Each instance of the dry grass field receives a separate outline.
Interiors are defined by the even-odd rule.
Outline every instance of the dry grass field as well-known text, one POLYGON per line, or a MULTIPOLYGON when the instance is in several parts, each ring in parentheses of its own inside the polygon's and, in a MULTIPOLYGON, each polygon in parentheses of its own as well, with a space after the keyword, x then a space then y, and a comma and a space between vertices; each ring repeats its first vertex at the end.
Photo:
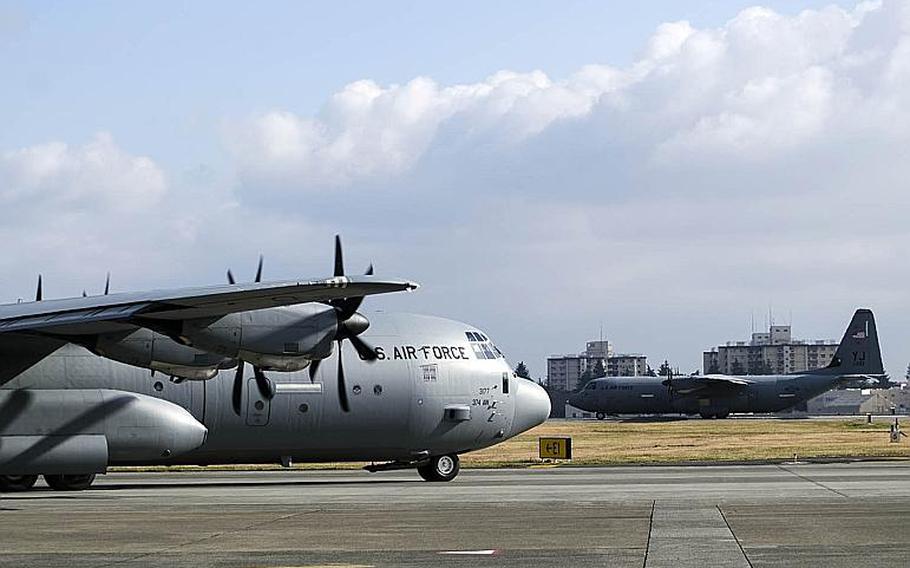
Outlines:
POLYGON ((795 453, 801 458, 876 457, 910 457, 910 437, 899 443, 889 443, 889 423, 883 418, 869 425, 861 418, 846 420, 798 420, 748 419, 706 420, 696 419, 652 422, 638 421, 552 421, 492 448, 464 455, 461 462, 467 467, 489 467, 537 463, 537 441, 539 436, 572 436, 573 464, 580 465, 633 463, 708 462, 774 460, 792 459, 795 453))

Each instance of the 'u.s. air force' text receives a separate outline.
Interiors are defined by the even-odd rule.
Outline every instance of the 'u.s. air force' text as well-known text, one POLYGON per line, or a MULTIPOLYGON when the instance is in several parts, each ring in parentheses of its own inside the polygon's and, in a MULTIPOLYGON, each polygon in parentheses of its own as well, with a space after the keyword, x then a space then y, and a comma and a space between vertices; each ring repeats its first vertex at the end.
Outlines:
POLYGON ((467 360, 471 358, 465 347, 437 345, 425 345, 421 346, 407 345, 394 346, 390 349, 382 347, 375 347, 375 352, 377 356, 378 360, 467 360))

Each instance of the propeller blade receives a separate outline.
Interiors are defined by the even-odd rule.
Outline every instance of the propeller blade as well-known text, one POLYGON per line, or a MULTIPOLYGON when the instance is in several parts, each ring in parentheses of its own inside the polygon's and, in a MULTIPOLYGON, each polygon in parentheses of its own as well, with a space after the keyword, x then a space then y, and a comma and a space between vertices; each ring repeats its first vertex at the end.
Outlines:
POLYGON ((232 403, 235 414, 241 415, 241 406, 242 398, 243 380, 244 362, 238 359, 237 368, 235 375, 232 393, 232 403))
POLYGON ((364 296, 355 296, 355 297, 332 300, 331 305, 338 310, 338 318, 341 323, 347 320, 358 310, 364 299, 364 296))
POLYGON ((342 352, 341 348, 342 346, 342 341, 338 340, 338 365, 337 382, 339 402, 342 410, 346 413, 350 411, 347 395, 344 376, 342 352))
POLYGON ((229 268, 227 271, 227 279, 230 285, 232 285, 236 284, 236 281, 234 276, 231 270, 229 268))
POLYGON ((348 338, 360 357, 361 359, 372 362, 378 359, 375 349, 362 339, 355 335, 348 337, 348 338))
POLYGON ((342 247, 339 235, 335 235, 335 247, 334 270, 334 276, 339 277, 344 275, 343 256, 342 251, 342 247))
POLYGON ((105 286, 104 291, 104 296, 109 295, 110 289, 110 272, 108 272, 106 276, 105 286))
POLYGON ((36 294, 36 300, 34 301, 42 301, 43 297, 43 290, 42 275, 39 274, 38 278, 36 294))
POLYGON ((274 396, 276 391, 274 383, 266 377, 263 371, 258 367, 254 367, 254 375, 260 394, 267 399, 272 399, 274 396))
POLYGON ((313 383, 318 370, 320 364, 322 360, 318 359, 311 362, 309 368, 309 376, 311 383, 313 383))
POLYGON ((258 265, 254 281, 256 283, 260 283, 262 278, 263 268, 263 255, 260 254, 259 258, 258 265))

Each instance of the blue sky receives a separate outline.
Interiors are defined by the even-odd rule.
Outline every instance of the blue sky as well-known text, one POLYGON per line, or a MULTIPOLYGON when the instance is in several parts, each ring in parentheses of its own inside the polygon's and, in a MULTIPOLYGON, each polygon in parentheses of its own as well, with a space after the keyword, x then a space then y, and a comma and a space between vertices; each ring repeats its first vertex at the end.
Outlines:
POLYGON ((43 271, 49 296, 77 294, 113 270, 115 287, 173 286, 220 281, 228 264, 238 273, 265 252, 267 276, 318 275, 328 270, 332 234, 345 234, 351 261, 415 279, 426 285, 418 294, 378 300, 376 306, 457 317, 490 331, 513 360, 525 359, 539 376, 547 354, 577 350, 603 328, 621 351, 644 351, 656 362, 666 357, 688 371, 699 367, 701 349, 748 335, 750 316, 775 306, 779 321, 793 315, 796 336, 837 338, 855 306, 877 309, 891 375, 902 375, 910 355, 910 318, 903 285, 910 276, 903 254, 910 242, 905 223, 910 94, 910 12, 905 1, 870 2, 610 2, 317 3, 30 3, 0 0, 0 237, 18 245, 0 260, 0 296, 10 299, 29 295, 35 273, 43 271))

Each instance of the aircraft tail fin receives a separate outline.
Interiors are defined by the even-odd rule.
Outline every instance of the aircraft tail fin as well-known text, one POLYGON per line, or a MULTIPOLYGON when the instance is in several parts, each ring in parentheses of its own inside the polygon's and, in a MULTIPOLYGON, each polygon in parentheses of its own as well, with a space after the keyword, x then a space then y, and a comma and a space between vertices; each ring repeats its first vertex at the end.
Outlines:
POLYGON ((833 358, 828 366, 810 372, 814 374, 835 375, 854 375, 865 376, 884 375, 884 370, 874 316, 870 309, 858 309, 850 322, 833 358))

